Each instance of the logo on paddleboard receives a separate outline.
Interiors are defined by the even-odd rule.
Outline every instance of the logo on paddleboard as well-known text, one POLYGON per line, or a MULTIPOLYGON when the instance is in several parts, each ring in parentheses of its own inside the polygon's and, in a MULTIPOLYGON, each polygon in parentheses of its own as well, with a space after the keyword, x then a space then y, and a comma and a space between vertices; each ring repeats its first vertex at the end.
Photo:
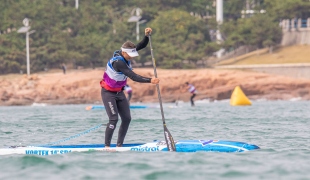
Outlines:
POLYGON ((51 153, 51 155, 58 154, 64 154, 72 152, 72 150, 56 150, 58 149, 54 150, 39 150, 33 149, 35 150, 25 150, 25 154, 38 155, 42 155, 42 156, 46 155, 50 155, 51 153))
POLYGON ((159 146, 154 147, 153 145, 153 147, 149 147, 147 146, 143 147, 139 146, 140 147, 133 147, 129 150, 134 151, 139 151, 150 152, 159 151, 159 146))
POLYGON ((202 145, 204 146, 213 142, 213 140, 199 140, 202 145))

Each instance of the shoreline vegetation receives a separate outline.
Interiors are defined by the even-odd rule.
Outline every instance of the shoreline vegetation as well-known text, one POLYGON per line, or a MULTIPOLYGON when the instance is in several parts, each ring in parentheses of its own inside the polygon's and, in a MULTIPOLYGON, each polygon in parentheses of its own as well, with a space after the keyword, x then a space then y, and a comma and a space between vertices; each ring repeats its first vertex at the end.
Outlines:
MULTIPOLYGON (((151 26, 157 64, 162 68, 169 69, 181 69, 194 68, 209 65, 201 62, 210 62, 211 57, 220 52, 226 52, 224 56, 229 57, 237 52, 241 54, 254 50, 268 48, 271 53, 278 45, 309 44, 308 31, 309 4, 303 0, 292 0, 288 1, 278 0, 259 1, 261 3, 245 3, 241 0, 224 2, 222 18, 225 19, 221 25, 220 29, 223 42, 219 44, 217 42, 218 36, 216 32, 219 28, 217 21, 217 9, 219 5, 213 1, 193 0, 186 1, 178 0, 156 1, 146 3, 142 0, 128 1, 110 1, 106 0, 81 2, 79 7, 75 8, 75 1, 54 1, 25 0, 21 1, 5 1, 1 3, 0 20, 0 70, 1 74, 26 72, 27 68, 24 61, 28 56, 31 60, 31 69, 33 73, 47 69, 55 69, 65 63, 68 69, 81 67, 88 68, 94 68, 106 64, 114 51, 127 40, 131 40, 136 44, 143 35, 143 29, 151 26), (139 13, 139 21, 143 22, 137 31, 132 18, 134 12, 139 13), (249 14, 244 14, 244 9, 256 9, 249 14), (255 13, 259 9, 264 11, 261 13, 255 13), (28 34, 25 42, 24 32, 28 34), (135 5, 139 3, 139 9, 135 5)), ((150 59, 150 50, 142 51, 137 60, 143 67, 150 59)))

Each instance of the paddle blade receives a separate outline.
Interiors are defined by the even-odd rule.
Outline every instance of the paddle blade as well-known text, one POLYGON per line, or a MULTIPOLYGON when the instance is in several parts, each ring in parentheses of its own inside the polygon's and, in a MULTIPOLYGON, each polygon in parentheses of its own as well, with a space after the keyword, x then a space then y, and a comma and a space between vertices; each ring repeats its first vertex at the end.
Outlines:
POLYGON ((170 151, 176 151, 176 149, 175 145, 174 140, 171 134, 166 126, 166 124, 164 124, 164 133, 167 146, 169 152, 170 151))

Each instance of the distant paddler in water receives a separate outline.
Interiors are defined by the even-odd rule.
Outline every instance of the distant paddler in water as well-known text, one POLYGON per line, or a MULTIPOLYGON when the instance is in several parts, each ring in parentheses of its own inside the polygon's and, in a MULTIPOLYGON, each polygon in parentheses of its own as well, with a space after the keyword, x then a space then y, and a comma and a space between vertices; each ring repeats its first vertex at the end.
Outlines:
POLYGON ((108 148, 110 147, 112 137, 118 121, 118 115, 120 115, 122 122, 119 129, 117 143, 117 147, 122 147, 125 138, 131 119, 129 103, 123 91, 124 87, 127 83, 127 76, 134 81, 142 83, 147 83, 158 84, 160 80, 157 78, 150 78, 141 76, 137 74, 132 71, 131 60, 135 57, 139 56, 138 51, 146 47, 149 41, 148 35, 152 32, 152 28, 145 28, 145 36, 143 40, 136 45, 130 41, 125 42, 121 47, 121 49, 114 52, 113 57, 107 62, 106 70, 103 75, 103 79, 99 82, 102 88, 101 93, 102 100, 105 107, 106 112, 109 118, 105 133, 105 147, 108 148))
POLYGON ((130 103, 130 102, 132 95, 132 89, 127 83, 124 87, 125 92, 126 91, 128 96, 127 97, 128 102, 130 103))
POLYGON ((197 92, 196 88, 191 84, 190 85, 187 81, 185 84, 187 85, 187 90, 192 94, 190 99, 191 103, 191 106, 195 106, 194 101, 194 97, 196 96, 197 92))

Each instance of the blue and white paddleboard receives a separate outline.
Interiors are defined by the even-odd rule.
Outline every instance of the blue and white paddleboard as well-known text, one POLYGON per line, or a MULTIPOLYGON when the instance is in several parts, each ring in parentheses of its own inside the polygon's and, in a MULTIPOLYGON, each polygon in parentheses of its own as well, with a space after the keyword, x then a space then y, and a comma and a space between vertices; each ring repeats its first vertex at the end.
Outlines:
MULTIPOLYGON (((104 109, 106 108, 102 105, 95 105, 91 106, 88 106, 84 109, 88 110, 103 109, 104 109)), ((141 105, 130 105, 130 108, 133 109, 140 109, 151 108, 149 106, 141 105)))
MULTIPOLYGON (((111 152, 135 151, 144 152, 149 152, 168 151, 167 146, 165 141, 153 141, 155 142, 147 143, 124 144, 123 147, 115 147, 115 143, 109 148, 105 148, 103 144, 97 144, 75 145, 64 145, 42 146, 26 146, 22 147, 18 146, 14 146, 7 148, 0 149, 0 155, 20 154, 41 155, 45 156, 46 155, 64 154, 72 152, 102 151, 111 152)), ((240 142, 221 140, 181 140, 179 141, 175 141, 176 148, 176 152, 198 152, 202 151, 209 152, 241 152, 259 149, 259 147, 255 145, 240 142)))

